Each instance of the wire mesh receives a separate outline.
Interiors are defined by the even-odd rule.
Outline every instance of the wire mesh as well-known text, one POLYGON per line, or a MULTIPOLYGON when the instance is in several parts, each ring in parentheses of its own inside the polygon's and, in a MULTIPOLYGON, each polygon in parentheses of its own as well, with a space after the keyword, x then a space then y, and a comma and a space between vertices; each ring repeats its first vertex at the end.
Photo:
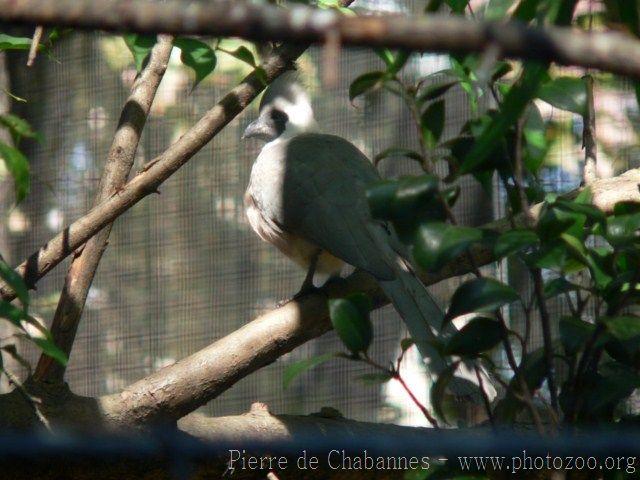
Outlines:
MULTIPOLYGON (((98 395, 114 392, 147 374, 201 348, 239 327, 299 289, 304 274, 272 247, 261 242, 249 229, 243 210, 242 198, 259 145, 241 141, 242 130, 256 114, 256 102, 160 188, 161 195, 146 198, 117 221, 89 297, 66 376, 71 388, 79 394, 98 395)), ((103 34, 76 33, 56 46, 55 59, 39 58, 35 68, 25 69, 22 55, 9 56, 11 92, 29 101, 14 104, 14 110, 28 119, 44 136, 45 142, 26 145, 33 176, 32 192, 24 203, 9 209, 10 197, 4 193, 6 218, 0 225, 0 250, 12 265, 26 257, 52 235, 87 211, 91 206, 114 128, 136 71, 121 39, 103 34)), ((350 418, 424 424, 424 420, 392 386, 366 387, 353 380, 367 368, 344 360, 329 362, 300 377, 287 391, 282 386, 282 371, 295 360, 342 349, 334 333, 330 333, 304 345, 243 380, 203 409, 215 415, 245 412, 255 400, 267 403, 275 413, 310 413, 330 404, 350 418)), ((399 98, 381 90, 352 105, 347 98, 348 85, 358 74, 381 68, 381 62, 370 50, 346 49, 335 60, 339 75, 338 84, 330 88, 322 84, 323 55, 319 48, 313 48, 300 60, 300 69, 311 92, 317 119, 325 132, 343 135, 371 156, 390 146, 417 146, 417 137, 411 119, 399 98)), ((216 72, 190 94, 192 78, 174 57, 163 81, 141 141, 135 169, 162 152, 243 76, 247 69, 221 52, 216 72)), ((603 114, 598 120, 598 136, 603 146, 601 160, 611 174, 639 163, 635 141, 638 113, 629 84, 612 84, 595 92, 603 114)), ((545 176, 548 186, 565 190, 577 185, 582 155, 577 135, 566 135, 556 141, 545 176)), ((492 197, 473 181, 465 179, 456 213, 462 224, 478 225, 504 214, 501 197, 492 197)), ((372 356, 383 362, 395 358, 404 329, 393 309, 388 307, 374 314, 375 334, 372 356)), ((66 270, 67 262, 42 279, 34 296, 34 312, 50 323, 66 270)), ((444 139, 453 137, 471 116, 463 90, 454 87, 446 94, 447 118, 444 139)), ((447 56, 416 55, 403 74, 416 77, 448 66, 447 56)), ((381 173, 387 177, 418 171, 416 164, 390 159, 381 164, 381 173)), ((442 305, 461 279, 444 282, 430 289, 442 305)), ((541 106, 543 116, 560 118, 579 127, 579 118, 541 106)), ((416 9, 421 2, 386 2, 374 2, 388 9, 416 9)), ((515 269, 504 273, 512 282, 527 283, 515 269)), ((21 350, 34 363, 38 353, 21 344, 21 350)), ((413 372, 410 382, 422 389, 421 373, 413 372)), ((482 109, 492 106, 489 98, 482 98, 482 109)), ((511 320, 518 326, 519 313, 513 310, 511 320)), ((533 333, 534 344, 542 336, 536 327, 533 333)), ((0 187, 5 193, 11 184, 5 180, 0 187)), ((563 313, 561 303, 552 313, 563 313)))

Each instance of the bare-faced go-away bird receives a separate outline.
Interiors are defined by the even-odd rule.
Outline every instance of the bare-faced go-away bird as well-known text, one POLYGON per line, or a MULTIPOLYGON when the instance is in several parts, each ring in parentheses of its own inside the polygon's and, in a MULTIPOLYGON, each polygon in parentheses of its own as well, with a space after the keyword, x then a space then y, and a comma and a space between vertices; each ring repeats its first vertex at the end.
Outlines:
POLYGON ((249 184, 244 198, 247 217, 251 226, 261 239, 271 244, 308 271, 301 292, 313 288, 314 272, 337 275, 345 262, 369 273, 375 278, 404 321, 430 372, 438 374, 447 364, 434 347, 432 342, 443 321, 443 314, 413 271, 407 259, 402 255, 403 249, 390 226, 371 217, 366 196, 366 189, 382 179, 370 160, 353 144, 338 136, 320 133, 308 95, 290 72, 279 78, 268 87, 261 100, 258 118, 247 126, 243 138, 258 138, 266 143, 253 164, 249 184))

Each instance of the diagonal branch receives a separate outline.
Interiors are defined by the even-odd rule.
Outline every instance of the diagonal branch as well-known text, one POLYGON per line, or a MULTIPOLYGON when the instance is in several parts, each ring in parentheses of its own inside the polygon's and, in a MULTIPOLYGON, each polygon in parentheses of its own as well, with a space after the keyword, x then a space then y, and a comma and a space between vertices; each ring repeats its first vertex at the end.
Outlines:
POLYGON ((117 31, 133 31, 141 33, 163 32, 177 34, 192 34, 216 36, 236 36, 253 40, 273 40, 324 43, 329 33, 340 39, 341 45, 400 48, 419 51, 464 52, 482 52, 492 45, 508 57, 549 61, 599 69, 640 79, 640 42, 631 36, 618 33, 578 33, 566 28, 530 28, 518 23, 484 22, 455 17, 427 16, 418 18, 395 15, 383 15, 354 17, 341 15, 334 11, 313 9, 300 6, 284 9, 264 4, 232 1, 189 2, 189 8, 185 8, 183 0, 168 0, 161 2, 145 2, 143 9, 137 1, 125 0, 0 0, 0 20, 7 22, 117 31))
MULTIPOLYGON (((173 38, 162 34, 151 52, 148 62, 134 83, 131 93, 124 106, 108 155, 94 204, 98 205, 117 193, 125 184, 133 165, 139 141, 155 95, 166 70, 171 55, 173 38)), ((112 224, 108 225, 87 242, 75 256, 69 268, 50 330, 56 343, 69 357, 89 290, 103 254, 107 247, 112 224)), ((34 374, 34 379, 42 381, 62 382, 66 367, 44 353, 40 358, 34 374)))
MULTIPOLYGON (((331 329, 327 308, 327 298, 342 297, 350 293, 363 292, 370 296, 378 308, 389 302, 373 278, 363 271, 357 271, 346 279, 328 284, 317 292, 292 301, 259 317, 236 331, 171 366, 164 368, 129 386, 123 392, 101 398, 101 408, 112 421, 123 424, 146 424, 164 421, 175 421, 223 393, 241 379, 276 360, 281 356, 308 341, 325 333, 331 329)), ((594 205, 606 213, 611 213, 615 204, 621 201, 640 201, 640 169, 635 169, 615 178, 598 180, 591 185, 594 205)), ((442 280, 472 272, 474 267, 491 263, 494 259, 492 248, 483 246, 471 250, 472 263, 467 255, 461 257, 436 274, 423 275, 422 279, 427 286, 442 280)), ((483 226, 501 232, 511 228, 510 220, 504 219, 483 226)), ((541 203, 530 208, 530 218, 536 222, 541 209, 541 203)), ((517 219, 522 224, 522 216, 517 219)))
MULTIPOLYGON (((38 280, 98 232, 149 194, 157 192, 159 186, 181 167, 185 164, 247 106, 265 87, 269 83, 285 71, 292 68, 295 61, 306 49, 307 45, 278 47, 261 65, 261 73, 255 70, 204 115, 195 125, 158 157, 147 164, 144 169, 119 190, 50 240, 17 267, 16 271, 29 287, 34 287, 38 280)), ((16 295, 7 283, 0 283, 0 296, 5 300, 12 300, 16 295)))

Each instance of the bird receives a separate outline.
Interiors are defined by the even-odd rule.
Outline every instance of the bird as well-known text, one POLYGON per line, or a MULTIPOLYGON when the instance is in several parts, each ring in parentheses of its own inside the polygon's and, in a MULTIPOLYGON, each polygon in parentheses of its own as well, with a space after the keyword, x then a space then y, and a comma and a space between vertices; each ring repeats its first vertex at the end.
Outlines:
POLYGON ((434 345, 445 316, 414 272, 405 247, 398 239, 391 226, 371 216, 366 195, 367 188, 381 181, 381 177, 369 158, 350 142, 342 137, 321 132, 307 92, 297 79, 294 71, 281 76, 268 86, 260 102, 258 117, 246 127, 242 138, 261 140, 264 144, 252 167, 248 186, 244 198, 245 211, 250 226, 261 239, 273 245, 307 272, 299 294, 311 291, 315 272, 337 277, 346 263, 367 272, 373 276, 402 318, 430 374, 438 374, 448 366, 434 345))

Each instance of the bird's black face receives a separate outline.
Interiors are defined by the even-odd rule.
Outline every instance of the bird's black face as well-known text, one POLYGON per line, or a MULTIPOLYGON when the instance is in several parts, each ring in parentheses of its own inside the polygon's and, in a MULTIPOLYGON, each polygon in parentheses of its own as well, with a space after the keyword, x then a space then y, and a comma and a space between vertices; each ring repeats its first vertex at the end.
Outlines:
POLYGON ((262 111, 257 119, 249 124, 245 130, 242 138, 256 138, 268 142, 277 138, 285 131, 287 123, 289 119, 287 114, 281 110, 276 108, 267 108, 262 111))

